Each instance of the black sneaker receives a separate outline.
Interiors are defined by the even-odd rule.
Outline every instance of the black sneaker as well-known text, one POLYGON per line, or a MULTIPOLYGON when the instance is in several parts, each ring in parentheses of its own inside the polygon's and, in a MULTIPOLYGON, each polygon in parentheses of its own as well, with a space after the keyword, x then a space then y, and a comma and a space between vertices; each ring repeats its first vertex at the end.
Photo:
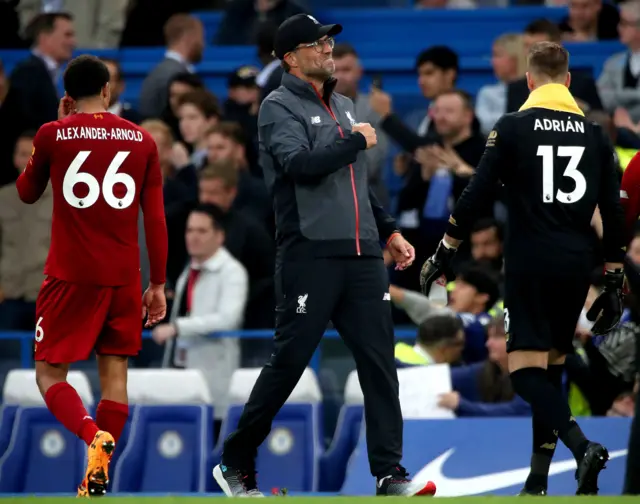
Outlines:
POLYGON ((409 475, 402 466, 398 466, 387 475, 377 479, 376 490, 376 495, 381 496, 417 496, 434 495, 436 491, 435 484, 430 481, 425 484, 419 484, 410 480, 408 477, 409 475))
POLYGON ((599 474, 606 466, 609 456, 607 449, 603 446, 597 443, 589 443, 586 450, 585 455, 578 465, 575 476, 578 483, 578 488, 575 495, 598 495, 598 490, 597 482, 599 474))
POLYGON ((524 487, 517 496, 547 496, 547 489, 542 487, 530 489, 524 487))
POLYGON ((230 497, 264 497, 264 495, 258 490, 255 471, 242 470, 229 467, 222 464, 214 466, 213 472, 213 476, 216 481, 225 494, 230 497))

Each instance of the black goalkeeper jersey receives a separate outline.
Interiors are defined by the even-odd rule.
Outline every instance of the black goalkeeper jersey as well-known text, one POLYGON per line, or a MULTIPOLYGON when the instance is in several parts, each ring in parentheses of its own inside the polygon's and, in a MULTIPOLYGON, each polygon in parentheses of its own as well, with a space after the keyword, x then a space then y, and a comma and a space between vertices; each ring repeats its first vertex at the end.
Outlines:
POLYGON ((587 121, 566 87, 558 84, 548 84, 535 90, 520 111, 503 116, 488 136, 485 151, 474 176, 459 199, 450 219, 447 234, 456 239, 465 239, 486 194, 490 195, 497 182, 504 184, 508 211, 504 251, 506 272, 529 272, 588 273, 599 258, 609 262, 622 262, 625 253, 624 214, 619 197, 619 180, 612 147, 599 125, 587 121), (595 257, 591 220, 597 206, 600 210, 604 231, 603 244, 604 258, 595 257))

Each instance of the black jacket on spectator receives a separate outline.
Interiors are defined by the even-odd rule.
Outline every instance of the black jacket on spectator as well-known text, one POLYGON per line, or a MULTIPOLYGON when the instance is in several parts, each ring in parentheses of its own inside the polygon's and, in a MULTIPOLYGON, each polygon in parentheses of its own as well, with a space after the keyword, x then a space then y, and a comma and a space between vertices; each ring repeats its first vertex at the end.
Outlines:
MULTIPOLYGON (((592 110, 602 110, 603 106, 597 90, 596 84, 592 76, 580 71, 572 71, 571 76, 570 91, 575 98, 588 104, 592 110)), ((522 78, 512 82, 508 85, 507 92, 507 113, 518 111, 527 99, 530 92, 527 85, 526 78, 522 78)))
POLYGON ((244 328, 251 329, 271 329, 274 325, 275 292, 274 294, 275 242, 273 238, 267 231, 265 227, 251 215, 231 208, 226 214, 225 229, 225 246, 230 253, 243 264, 247 271, 249 279, 249 295, 244 318, 244 328))
MULTIPOLYGON (((618 9, 613 3, 603 2, 602 4, 602 8, 598 17, 597 36, 597 40, 617 40, 619 36, 617 28, 620 20, 618 9)), ((572 33, 573 31, 569 24, 569 17, 567 16, 559 23, 559 27, 562 32, 572 33)))
POLYGON ((258 178, 262 178, 262 172, 258 165, 258 137, 257 114, 251 114, 251 105, 246 105, 240 104, 228 98, 224 103, 224 120, 240 124, 247 138, 246 153, 247 161, 250 167, 251 174, 258 178))
POLYGON ((19 123, 19 129, 16 133, 29 129, 36 130, 45 123, 57 120, 57 115, 59 98, 51 76, 44 61, 36 55, 32 55, 16 65, 10 77, 10 89, 5 101, 9 102, 16 101, 19 105, 20 116, 15 118, 14 127, 19 123))
POLYGON ((271 234, 275 231, 275 220, 272 202, 268 194, 264 181, 252 175, 252 171, 244 170, 240 170, 236 197, 233 204, 233 208, 237 210, 246 212, 255 217, 260 223, 264 223, 271 234))
POLYGON ((3 185, 16 179, 18 174, 13 167, 12 156, 15 143, 21 133, 27 130, 37 130, 42 124, 57 120, 58 100, 57 91, 46 65, 42 59, 34 55, 18 63, 11 74, 9 91, 0 109, 0 161, 2 166, 0 178, 3 185))
POLYGON ((186 222, 190 211, 196 206, 197 198, 197 178, 194 166, 190 165, 176 172, 174 176, 165 179, 163 187, 165 211, 168 235, 168 248, 167 281, 174 287, 188 260, 185 241, 186 222))

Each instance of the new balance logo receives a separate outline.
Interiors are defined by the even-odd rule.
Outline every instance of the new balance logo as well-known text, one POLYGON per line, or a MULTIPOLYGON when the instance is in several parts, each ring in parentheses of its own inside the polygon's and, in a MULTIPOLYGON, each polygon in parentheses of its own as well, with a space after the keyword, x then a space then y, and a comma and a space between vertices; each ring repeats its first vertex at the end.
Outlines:
POLYGON ((311 117, 311 123, 314 124, 319 124, 321 123, 321 119, 320 116, 315 116, 311 117))
POLYGON ((384 293, 383 296, 383 301, 389 301, 391 300, 390 293, 384 293))
POLYGON ((354 119, 349 111, 346 111, 346 115, 348 119, 350 122, 351 126, 354 126, 356 124, 355 119, 354 119))
POLYGON ((298 296, 298 306, 296 310, 296 313, 301 314, 306 314, 306 301, 308 297, 308 294, 306 294, 298 296))

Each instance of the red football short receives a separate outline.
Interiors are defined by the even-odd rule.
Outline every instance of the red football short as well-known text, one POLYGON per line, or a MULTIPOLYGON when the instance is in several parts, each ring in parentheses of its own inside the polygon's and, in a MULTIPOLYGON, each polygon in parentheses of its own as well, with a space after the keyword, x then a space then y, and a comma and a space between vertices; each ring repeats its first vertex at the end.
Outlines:
POLYGON ((125 286, 109 287, 71 283, 52 277, 47 277, 42 286, 36 302, 35 360, 48 362, 52 364, 69 363, 88 359, 94 348, 97 354, 110 355, 135 356, 140 351, 142 342, 142 315, 141 286, 139 282, 125 286))

